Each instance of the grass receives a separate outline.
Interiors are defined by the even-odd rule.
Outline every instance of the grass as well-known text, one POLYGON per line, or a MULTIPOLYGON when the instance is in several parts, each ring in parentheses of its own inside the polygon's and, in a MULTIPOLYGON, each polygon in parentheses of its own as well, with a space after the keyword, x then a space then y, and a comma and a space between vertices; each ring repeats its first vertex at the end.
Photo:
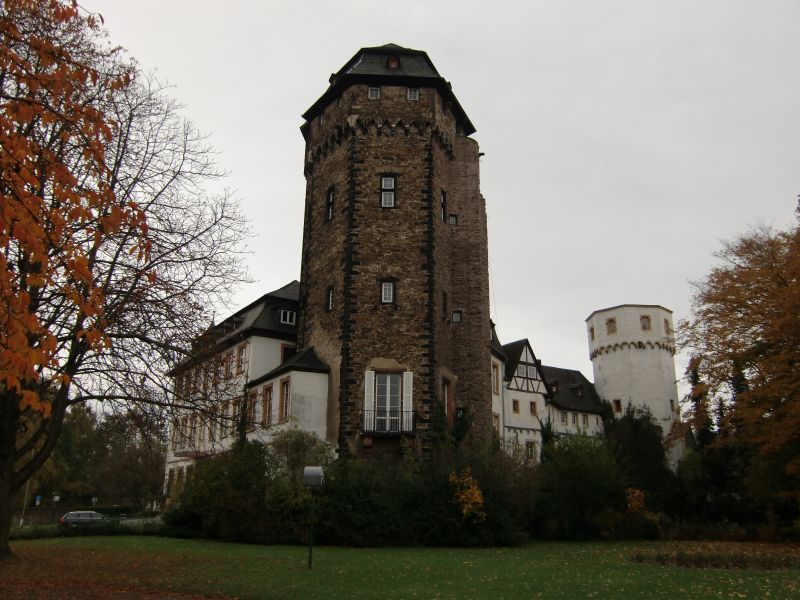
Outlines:
POLYGON ((315 548, 314 570, 308 571, 306 547, 253 546, 205 541, 130 536, 84 537, 16 541, 12 546, 19 559, 0 567, 0 597, 93 598, 124 594, 132 599, 179 593, 228 598, 288 599, 311 598, 342 599, 378 598, 419 599, 642 598, 800 598, 800 547, 726 543, 690 543, 691 551, 716 555, 767 554, 786 555, 792 568, 771 571, 694 568, 634 561, 636 555, 678 552, 688 544, 675 542, 631 543, 538 543, 519 548, 473 549, 356 549, 325 547, 315 548))

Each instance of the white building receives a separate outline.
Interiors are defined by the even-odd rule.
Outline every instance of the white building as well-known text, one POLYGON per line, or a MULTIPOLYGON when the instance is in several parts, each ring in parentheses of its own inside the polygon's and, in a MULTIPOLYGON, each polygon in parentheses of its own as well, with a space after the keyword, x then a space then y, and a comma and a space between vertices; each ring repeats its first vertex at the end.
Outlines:
POLYGON ((629 405, 635 408, 647 408, 660 425, 666 437, 679 417, 678 396, 674 362, 675 342, 671 311, 658 305, 624 304, 595 311, 586 320, 590 351, 594 374, 595 387, 600 397, 611 404, 615 413, 622 414, 629 405))

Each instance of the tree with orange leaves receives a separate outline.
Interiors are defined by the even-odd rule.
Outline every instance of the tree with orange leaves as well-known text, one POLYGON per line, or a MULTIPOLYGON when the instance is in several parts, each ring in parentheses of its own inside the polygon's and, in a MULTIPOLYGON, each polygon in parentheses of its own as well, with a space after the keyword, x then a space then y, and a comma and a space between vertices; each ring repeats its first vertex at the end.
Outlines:
POLYGON ((73 0, 4 0, 0 13, 0 194, 0 530, 0 556, 9 555, 8 539, 13 495, 53 451, 68 406, 88 401, 169 405, 167 367, 189 351, 185 342, 197 336, 209 322, 209 311, 243 275, 236 253, 246 227, 229 193, 207 196, 202 184, 219 176, 204 138, 178 115, 178 107, 165 96, 162 84, 137 72, 120 50, 107 46, 98 16, 84 13, 73 0))
MULTIPOLYGON (((717 256, 721 261, 704 280, 694 283, 693 318, 681 324, 684 345, 697 357, 692 364, 694 379, 703 381, 703 397, 715 397, 717 420, 713 445, 743 445, 753 452, 746 471, 749 490, 773 511, 796 518, 800 511, 800 317, 800 225, 783 232, 762 226, 725 244, 717 256)), ((705 411, 701 416, 708 421, 709 410, 703 406, 705 411)))

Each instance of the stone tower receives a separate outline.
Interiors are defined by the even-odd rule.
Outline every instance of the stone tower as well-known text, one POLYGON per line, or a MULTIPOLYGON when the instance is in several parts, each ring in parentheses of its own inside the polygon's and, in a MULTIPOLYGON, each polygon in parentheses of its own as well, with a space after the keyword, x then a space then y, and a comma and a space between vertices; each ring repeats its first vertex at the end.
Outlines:
POLYGON ((466 416, 478 427, 491 425, 489 292, 486 209, 479 187, 479 149, 470 135, 476 131, 446 81, 441 77, 425 52, 389 45, 360 49, 329 81, 329 88, 304 114, 306 190, 300 300, 299 349, 312 347, 331 368, 328 407, 328 438, 337 440, 340 454, 362 455, 396 450, 404 438, 421 453, 431 447, 435 425, 466 416))
POLYGON ((679 415, 674 358, 675 342, 671 311, 659 305, 646 305, 626 304, 595 311, 586 319, 595 386, 600 397, 612 404, 614 411, 621 414, 628 405, 641 408, 647 406, 666 436, 679 415))

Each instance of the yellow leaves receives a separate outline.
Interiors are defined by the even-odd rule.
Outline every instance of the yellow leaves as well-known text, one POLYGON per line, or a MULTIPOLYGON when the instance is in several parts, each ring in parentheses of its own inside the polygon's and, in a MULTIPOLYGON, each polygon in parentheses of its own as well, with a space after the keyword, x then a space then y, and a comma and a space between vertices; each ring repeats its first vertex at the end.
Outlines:
POLYGON ((460 475, 455 472, 451 472, 449 476, 449 482, 454 488, 454 502, 459 507, 462 517, 466 520, 470 520, 476 523, 483 522, 486 518, 486 513, 483 511, 484 501, 483 495, 478 483, 474 478, 469 467, 462 471, 460 475))

